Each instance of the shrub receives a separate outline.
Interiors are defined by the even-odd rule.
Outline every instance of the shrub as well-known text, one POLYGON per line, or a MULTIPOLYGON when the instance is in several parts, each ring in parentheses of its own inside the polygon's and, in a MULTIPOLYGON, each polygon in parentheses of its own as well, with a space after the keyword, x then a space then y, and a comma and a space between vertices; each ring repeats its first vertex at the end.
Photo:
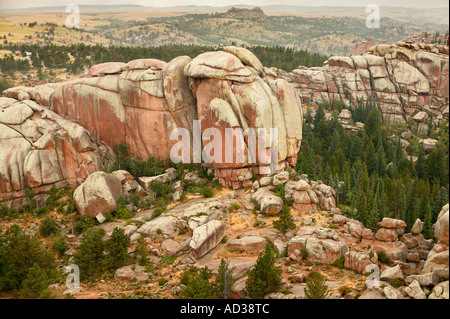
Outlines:
POLYGON ((130 243, 130 238, 125 233, 124 229, 116 227, 113 231, 111 238, 107 240, 105 244, 108 254, 105 259, 107 269, 114 270, 125 265, 129 259, 128 250, 130 243))
POLYGON ((161 258, 161 261, 166 264, 169 265, 173 264, 177 258, 176 256, 163 255, 161 258))
MULTIPOLYGON (((24 231, 17 225, 12 225, 3 234, 0 230, 0 291, 20 290, 23 286, 23 282, 28 278, 34 266, 45 272, 49 280, 55 280, 58 274, 56 268, 56 264, 53 255, 48 251, 41 247, 41 243, 33 237, 24 231)), ((33 286, 30 281, 27 283, 28 287, 33 286)), ((37 268, 32 271, 37 274, 37 268)))
POLYGON ((164 286, 168 281, 168 279, 166 278, 161 278, 158 280, 158 284, 161 286, 164 286))
POLYGON ((251 299, 261 299, 267 294, 277 291, 281 285, 282 278, 281 276, 282 270, 275 267, 275 252, 268 241, 265 251, 259 255, 256 265, 248 273, 248 278, 246 282, 246 289, 251 299))
POLYGON ((68 250, 69 246, 65 239, 61 237, 56 241, 54 245, 54 249, 58 252, 60 256, 62 255, 68 250))
POLYGON ((161 208, 156 208, 152 214, 151 219, 154 219, 158 217, 162 214, 168 211, 167 207, 159 207, 161 208))
POLYGON ((284 234, 288 231, 296 228, 296 226, 293 220, 292 216, 290 212, 290 206, 289 206, 285 203, 283 206, 282 211, 281 209, 279 220, 275 221, 273 224, 274 227, 284 234))
POLYGON ((187 286, 181 292, 179 296, 182 299, 214 299, 218 297, 219 293, 219 289, 218 285, 214 282, 210 282, 212 275, 211 271, 205 266, 201 270, 195 267, 191 267, 191 268, 183 272, 180 282, 180 284, 187 286))
POLYGON ((185 235, 187 231, 185 230, 187 229, 180 229, 178 233, 178 235, 185 235))
POLYGON ((49 294, 48 288, 50 281, 46 269, 41 269, 38 265, 34 265, 29 271, 27 276, 25 280, 24 280, 22 284, 21 295, 26 298, 46 298, 49 294))
POLYGON ((205 198, 209 198, 213 196, 214 194, 214 192, 212 188, 208 186, 206 186, 202 188, 201 193, 205 198))
POLYGON ((404 285, 404 281, 398 278, 394 278, 396 279, 393 279, 389 281, 390 285, 394 287, 394 288, 398 288, 404 285))
POLYGON ((52 218, 48 217, 45 217, 41 222, 39 226, 39 231, 41 235, 41 236, 46 237, 57 234, 59 232, 55 222, 52 218))
POLYGON ((117 170, 122 169, 127 171, 135 177, 146 176, 152 176, 159 175, 163 173, 167 165, 162 161, 156 158, 151 156, 145 161, 136 158, 132 158, 129 153, 128 146, 124 141, 115 147, 115 151, 116 155, 115 161, 110 170, 113 171, 117 170))
POLYGON ((301 251, 302 258, 305 259, 308 257, 308 250, 306 248, 302 248, 301 251))
POLYGON ((346 257, 342 256, 341 257, 334 262, 333 262, 332 266, 336 267, 340 269, 343 269, 345 264, 345 258, 346 257))
POLYGON ((240 209, 240 205, 238 203, 234 202, 230 205, 230 212, 232 212, 236 211, 240 209))
POLYGON ((103 269, 105 243, 103 240, 104 230, 96 228, 91 228, 84 232, 77 252, 74 256, 75 260, 75 264, 79 265, 81 278, 82 280, 91 278, 99 274, 103 269))
POLYGON ((279 185, 274 188, 273 189, 274 194, 283 199, 284 199, 285 195, 285 184, 281 184, 279 185))
POLYGON ((38 207, 34 209, 33 208, 32 214, 38 216, 43 215, 48 213, 49 211, 47 207, 43 206, 44 207, 38 207))
POLYGON ((214 179, 212 183, 212 187, 217 189, 219 190, 223 189, 223 185, 221 183, 220 185, 219 179, 214 179))
POLYGON ((327 295, 327 292, 328 288, 325 284, 325 282, 324 278, 320 273, 316 272, 313 272, 309 274, 307 278, 305 290, 305 294, 307 299, 325 299, 327 295))
POLYGON ((342 296, 347 296, 354 290, 348 286, 343 286, 339 287, 339 292, 340 292, 342 296))
POLYGON ((92 227, 94 227, 97 223, 95 219, 92 219, 88 217, 81 217, 76 223, 74 227, 74 231, 77 235, 81 234, 92 227))
POLYGON ((382 263, 388 264, 392 264, 392 260, 385 254, 387 253, 380 251, 382 252, 378 252, 378 260, 382 263))

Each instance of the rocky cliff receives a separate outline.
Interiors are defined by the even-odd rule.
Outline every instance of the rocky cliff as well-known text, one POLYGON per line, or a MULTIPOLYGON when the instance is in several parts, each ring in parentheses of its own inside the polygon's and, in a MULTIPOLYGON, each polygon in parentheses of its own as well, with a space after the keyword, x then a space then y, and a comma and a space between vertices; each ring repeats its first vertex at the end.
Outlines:
POLYGON ((355 105, 361 102, 374 101, 382 112, 384 120, 391 123, 403 122, 411 117, 416 110, 423 110, 424 106, 431 105, 438 110, 448 105, 449 89, 449 52, 448 46, 399 42, 395 45, 379 44, 369 49, 365 54, 348 57, 332 57, 324 63, 324 67, 308 68, 301 67, 290 73, 280 70, 274 70, 280 77, 284 78, 294 86, 301 97, 303 103, 316 104, 324 103, 332 106, 337 99, 341 100, 349 105, 355 105))
MULTIPOLYGON (((33 88, 17 87, 3 91, 9 102, 3 102, 2 108, 9 110, 11 102, 22 105, 29 103, 43 109, 45 114, 56 114, 81 126, 92 140, 88 149, 89 153, 101 143, 114 147, 123 142, 127 144, 132 155, 144 159, 152 156, 162 159, 169 159, 172 146, 178 141, 170 138, 174 128, 185 128, 193 137, 193 120, 200 120, 202 133, 209 128, 217 128, 222 134, 222 157, 213 164, 221 183, 236 188, 249 184, 253 174, 259 175, 261 167, 267 167, 268 163, 248 158, 248 138, 244 143, 244 161, 227 163, 225 156, 235 155, 237 147, 226 148, 225 128, 249 128, 278 129, 278 167, 294 166, 302 135, 302 114, 301 103, 292 86, 268 69, 248 50, 235 47, 227 47, 222 51, 204 53, 193 59, 186 56, 178 57, 168 63, 152 59, 133 60, 127 63, 106 63, 93 66, 86 77, 57 84, 51 84, 33 88)), ((18 182, 7 188, 0 190, 4 193, 39 185, 26 178, 27 172, 21 171, 16 174, 18 182)), ((6 165, 0 171, 1 180, 10 181, 10 165, 6 165)), ((40 183, 46 185, 55 182, 43 173, 40 183)), ((6 146, 1 155, 8 159, 14 155, 6 146)), ((16 160, 19 167, 24 167, 25 157, 16 160)), ((268 152, 271 146, 267 139, 266 145, 259 147, 268 152)), ((86 178, 93 168, 84 174, 80 172, 76 177, 86 178)), ((62 159, 62 164, 73 161, 62 159)), ((55 145, 46 149, 56 150, 55 145)), ((27 114, 31 115, 32 111, 27 108, 27 114)), ((203 146, 210 142, 206 139, 203 146)))

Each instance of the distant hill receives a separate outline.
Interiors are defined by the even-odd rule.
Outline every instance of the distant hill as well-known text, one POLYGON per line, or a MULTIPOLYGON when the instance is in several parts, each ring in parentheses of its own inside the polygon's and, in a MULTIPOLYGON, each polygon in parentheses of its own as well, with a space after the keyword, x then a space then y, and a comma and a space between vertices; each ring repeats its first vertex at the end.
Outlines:
MULTIPOLYGON (((156 7, 136 5, 79 5, 80 9, 85 12, 167 12, 190 13, 225 12, 234 7, 241 9, 254 9, 253 5, 206 6, 198 6, 194 5, 182 6, 156 7)), ((265 6, 258 6, 266 13, 305 15, 306 16, 340 16, 367 17, 365 7, 360 6, 331 6, 291 5, 267 5, 265 6)), ((433 8, 423 8, 391 7, 381 7, 381 13, 383 18, 393 18, 408 21, 423 23, 429 23, 448 24, 449 16, 449 7, 433 8)), ((65 6, 51 6, 47 7, 36 7, 16 9, 0 9, 0 13, 41 12, 65 12, 65 6)))

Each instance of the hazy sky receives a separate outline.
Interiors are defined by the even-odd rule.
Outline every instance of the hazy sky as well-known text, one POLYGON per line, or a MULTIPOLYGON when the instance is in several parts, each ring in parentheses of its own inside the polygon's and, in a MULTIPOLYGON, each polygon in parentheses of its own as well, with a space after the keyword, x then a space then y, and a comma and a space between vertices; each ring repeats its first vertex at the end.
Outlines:
POLYGON ((98 0, 94 1, 90 0, 0 0, 0 8, 19 8, 49 6, 64 6, 68 4, 72 4, 84 5, 82 4, 97 5, 132 4, 137 4, 145 6, 156 7, 178 6, 187 5, 198 5, 221 6, 240 4, 257 5, 263 6, 272 4, 285 5, 329 6, 365 6, 368 4, 377 4, 381 6, 419 7, 449 7, 449 0, 358 0, 269 0, 167 0, 163 1, 149 0, 98 0))

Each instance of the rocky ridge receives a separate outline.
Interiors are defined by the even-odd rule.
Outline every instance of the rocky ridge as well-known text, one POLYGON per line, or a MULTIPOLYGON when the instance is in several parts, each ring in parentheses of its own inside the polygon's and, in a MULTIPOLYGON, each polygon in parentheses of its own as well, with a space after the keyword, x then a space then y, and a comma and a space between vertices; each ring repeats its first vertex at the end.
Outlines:
POLYGON ((416 111, 425 111, 425 107, 429 106, 437 112, 443 113, 442 109, 448 109, 449 87, 449 55, 448 46, 431 44, 398 42, 394 45, 384 44, 375 45, 362 55, 356 55, 348 57, 333 56, 321 67, 309 68, 301 67, 289 73, 282 70, 272 69, 275 73, 293 85, 305 104, 316 105, 323 103, 332 106, 338 99, 349 105, 356 105, 360 103, 374 102, 381 111, 385 122, 392 123, 402 123, 414 116, 416 111))

